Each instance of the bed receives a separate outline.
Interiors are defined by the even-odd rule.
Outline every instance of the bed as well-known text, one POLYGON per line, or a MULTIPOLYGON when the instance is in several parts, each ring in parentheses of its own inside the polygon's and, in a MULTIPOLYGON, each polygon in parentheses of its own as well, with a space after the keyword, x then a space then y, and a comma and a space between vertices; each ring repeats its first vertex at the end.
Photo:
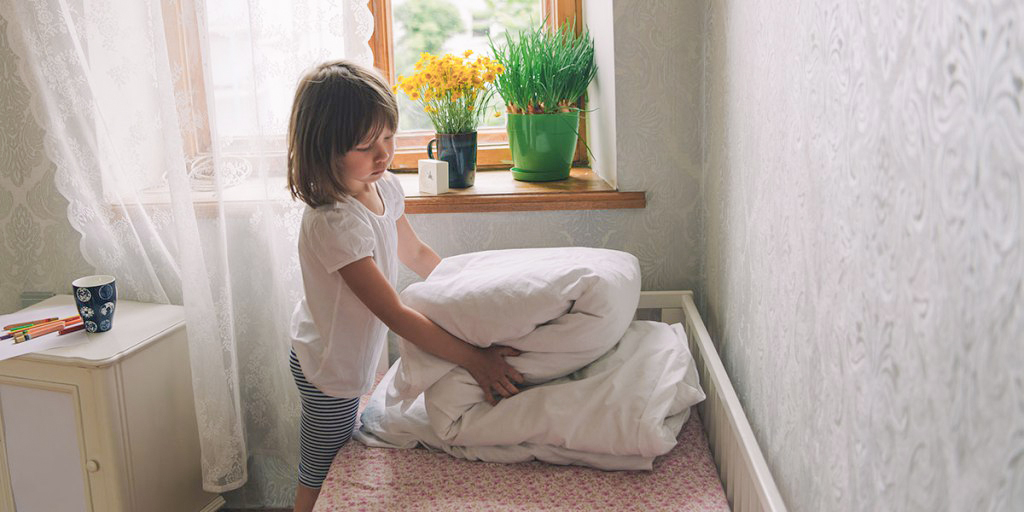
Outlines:
POLYGON ((689 291, 641 292, 637 317, 658 318, 669 325, 681 322, 707 399, 695 406, 677 438, 679 443, 670 452, 655 459, 653 471, 603 471, 586 467, 552 465, 534 461, 512 464, 498 464, 458 459, 443 453, 421 449, 399 450, 368 447, 354 441, 342 448, 325 481, 315 511, 370 510, 686 510, 785 511, 785 507, 740 404, 689 291))

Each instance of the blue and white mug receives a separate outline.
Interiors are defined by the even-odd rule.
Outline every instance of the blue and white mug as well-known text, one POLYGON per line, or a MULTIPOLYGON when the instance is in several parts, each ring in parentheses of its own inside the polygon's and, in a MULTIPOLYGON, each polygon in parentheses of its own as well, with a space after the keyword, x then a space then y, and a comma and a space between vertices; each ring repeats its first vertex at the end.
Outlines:
POLYGON ((88 332, 103 332, 111 330, 117 295, 114 276, 104 275, 94 275, 80 278, 73 281, 72 286, 77 309, 83 321, 85 328, 88 332))

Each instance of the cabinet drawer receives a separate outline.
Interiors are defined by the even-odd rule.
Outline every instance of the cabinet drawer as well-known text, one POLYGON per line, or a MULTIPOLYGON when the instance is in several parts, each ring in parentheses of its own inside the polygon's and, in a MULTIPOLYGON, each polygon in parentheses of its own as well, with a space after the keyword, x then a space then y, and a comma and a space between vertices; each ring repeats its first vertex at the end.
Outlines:
POLYGON ((95 413, 89 405, 94 400, 93 385, 88 371, 71 368, 45 368, 16 361, 5 361, 0 366, 0 502, 5 510, 105 511, 112 506, 108 489, 110 461, 97 428, 95 413))

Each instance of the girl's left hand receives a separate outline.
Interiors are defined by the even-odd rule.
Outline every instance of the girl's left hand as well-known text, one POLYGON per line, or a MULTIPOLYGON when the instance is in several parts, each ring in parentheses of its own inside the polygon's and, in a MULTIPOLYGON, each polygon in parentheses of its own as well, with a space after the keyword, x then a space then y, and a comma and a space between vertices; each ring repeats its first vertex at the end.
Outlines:
POLYGON ((492 405, 496 405, 499 399, 496 395, 506 399, 520 392, 514 383, 522 384, 525 380, 521 374, 504 359, 508 357, 515 357, 521 355, 520 351, 510 347, 500 346, 493 346, 489 347, 476 349, 477 356, 472 364, 465 367, 482 388, 486 400, 492 405))

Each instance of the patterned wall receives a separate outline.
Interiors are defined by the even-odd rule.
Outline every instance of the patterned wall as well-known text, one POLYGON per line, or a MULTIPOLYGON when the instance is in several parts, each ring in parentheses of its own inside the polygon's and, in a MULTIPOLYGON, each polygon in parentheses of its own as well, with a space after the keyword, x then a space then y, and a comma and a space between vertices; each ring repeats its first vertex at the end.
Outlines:
POLYGON ((1024 211, 1024 3, 1009 0, 980 2, 957 0, 734 2, 711 0, 707 18, 706 75, 708 140, 705 167, 707 318, 787 504, 794 510, 953 510, 1024 510, 1024 282, 1024 211))
POLYGON ((0 314, 13 312, 20 308, 19 295, 25 291, 44 291, 70 294, 70 283, 75 277, 92 274, 92 267, 85 262, 78 249, 79 236, 67 221, 67 202, 54 186, 54 166, 45 156, 43 148, 43 132, 29 110, 29 91, 16 69, 15 58, 6 39, 7 22, 0 17, 0 88, 0 314))

